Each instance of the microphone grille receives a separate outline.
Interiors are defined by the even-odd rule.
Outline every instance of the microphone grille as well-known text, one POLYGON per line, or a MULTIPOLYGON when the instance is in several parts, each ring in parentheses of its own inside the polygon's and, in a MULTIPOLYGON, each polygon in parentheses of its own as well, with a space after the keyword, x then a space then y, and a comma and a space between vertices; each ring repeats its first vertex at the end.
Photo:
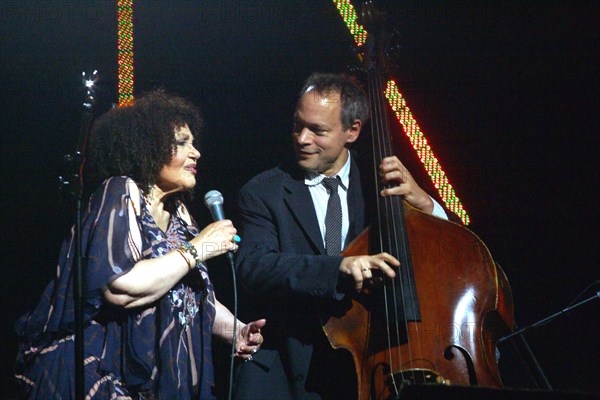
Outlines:
POLYGON ((215 190, 211 190, 205 194, 204 199, 205 205, 210 208, 212 205, 219 204, 223 204, 224 200, 222 195, 219 191, 215 190))

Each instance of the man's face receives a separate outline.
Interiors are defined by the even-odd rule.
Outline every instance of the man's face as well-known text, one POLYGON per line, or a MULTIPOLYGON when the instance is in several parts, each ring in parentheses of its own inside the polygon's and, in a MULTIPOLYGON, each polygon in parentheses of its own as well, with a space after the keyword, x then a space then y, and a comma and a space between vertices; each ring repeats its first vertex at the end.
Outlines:
POLYGON ((293 141, 298 164, 303 170, 329 176, 334 175, 342 168, 348 158, 346 145, 355 141, 360 133, 361 122, 357 119, 348 130, 343 128, 341 120, 341 102, 339 93, 333 92, 321 95, 314 90, 306 93, 300 98, 294 116, 293 141))

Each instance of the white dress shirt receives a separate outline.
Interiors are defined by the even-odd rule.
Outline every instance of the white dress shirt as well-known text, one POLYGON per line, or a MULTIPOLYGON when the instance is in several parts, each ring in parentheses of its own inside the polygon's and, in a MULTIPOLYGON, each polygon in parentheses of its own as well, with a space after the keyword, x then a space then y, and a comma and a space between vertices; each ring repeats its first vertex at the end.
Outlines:
MULTIPOLYGON (((325 220, 329 195, 325 186, 321 184, 322 180, 328 176, 322 174, 318 175, 308 172, 305 178, 305 183, 308 187, 311 195, 316 213, 319 226, 323 241, 323 245, 325 248, 325 220)), ((341 247, 343 250, 349 227, 349 215, 347 198, 349 183, 349 179, 351 160, 351 153, 348 151, 348 158, 345 164, 337 174, 330 177, 339 177, 341 183, 338 187, 338 194, 340 198, 342 213, 342 224, 341 247)), ((443 208, 432 198, 434 205, 432 215, 448 220, 447 216, 443 208)))

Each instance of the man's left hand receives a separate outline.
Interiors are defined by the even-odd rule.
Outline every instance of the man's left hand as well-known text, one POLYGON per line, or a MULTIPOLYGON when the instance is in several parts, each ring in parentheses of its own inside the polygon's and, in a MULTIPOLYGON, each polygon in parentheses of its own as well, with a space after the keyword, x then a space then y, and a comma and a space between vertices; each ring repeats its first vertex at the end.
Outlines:
POLYGON ((422 189, 418 185, 410 173, 396 156, 393 156, 384 158, 381 164, 379 173, 382 178, 383 185, 396 184, 395 186, 384 189, 379 193, 383 196, 389 196, 398 195, 403 196, 406 201, 414 207, 430 215, 433 211, 434 205, 432 200, 428 194, 422 189))

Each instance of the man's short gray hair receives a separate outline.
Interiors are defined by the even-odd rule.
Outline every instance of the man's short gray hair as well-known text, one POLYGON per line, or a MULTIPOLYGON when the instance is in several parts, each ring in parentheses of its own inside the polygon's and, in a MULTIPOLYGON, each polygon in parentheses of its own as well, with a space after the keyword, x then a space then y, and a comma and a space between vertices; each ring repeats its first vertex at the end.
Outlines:
POLYGON ((344 129, 349 129, 356 119, 364 123, 369 118, 369 110, 368 101, 364 92, 354 81, 352 78, 344 74, 322 73, 313 73, 304 83, 302 90, 300 91, 299 98, 305 94, 313 91, 326 98, 334 94, 339 94, 341 103, 341 121, 344 129))

